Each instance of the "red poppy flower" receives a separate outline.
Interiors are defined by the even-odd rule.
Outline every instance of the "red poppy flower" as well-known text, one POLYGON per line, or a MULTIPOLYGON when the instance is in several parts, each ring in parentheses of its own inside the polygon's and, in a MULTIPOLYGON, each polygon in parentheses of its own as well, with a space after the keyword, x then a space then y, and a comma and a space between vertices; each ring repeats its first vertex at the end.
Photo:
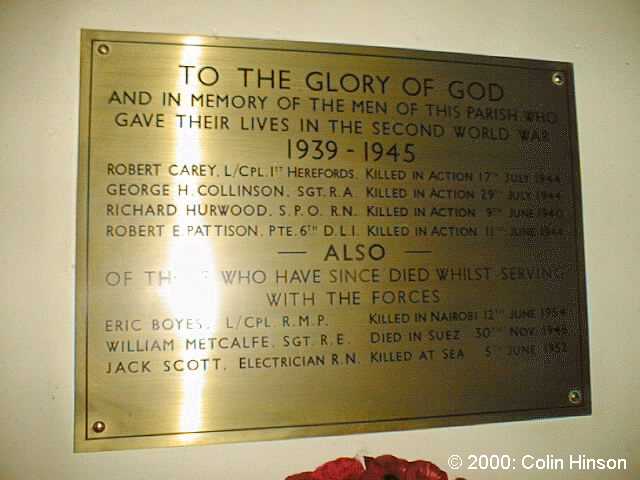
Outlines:
POLYGON ((305 472, 288 476, 285 480, 360 480, 364 470, 362 464, 354 458, 338 458, 338 459, 325 463, 312 472, 305 472))
POLYGON ((384 455, 375 458, 369 457, 365 457, 366 471, 360 480, 448 480, 448 475, 431 462, 421 460, 410 462, 391 455, 384 455))

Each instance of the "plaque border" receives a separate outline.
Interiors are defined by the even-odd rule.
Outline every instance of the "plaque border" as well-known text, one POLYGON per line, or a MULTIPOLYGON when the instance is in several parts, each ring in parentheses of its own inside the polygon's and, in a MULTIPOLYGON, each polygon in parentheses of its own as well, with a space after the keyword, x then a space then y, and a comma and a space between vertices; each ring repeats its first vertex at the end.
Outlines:
POLYGON ((427 51, 388 47, 349 45, 329 43, 272 40, 81 29, 80 93, 77 195, 76 218, 75 363, 75 397, 74 452, 82 452, 254 441, 291 439, 300 437, 367 433, 550 418, 590 415, 592 402, 589 367, 589 350, 583 220, 573 64, 568 62, 551 61, 457 53, 427 51), (89 263, 89 187, 91 148, 91 116, 94 43, 99 42, 209 47, 358 56, 404 60, 437 62, 521 69, 564 73, 566 79, 568 132, 572 195, 574 201, 577 280, 577 307, 576 316, 580 338, 577 359, 582 385, 582 403, 578 405, 452 414, 444 416, 435 416, 341 422, 188 432, 160 433, 89 438, 88 368, 89 294, 88 277, 89 263))

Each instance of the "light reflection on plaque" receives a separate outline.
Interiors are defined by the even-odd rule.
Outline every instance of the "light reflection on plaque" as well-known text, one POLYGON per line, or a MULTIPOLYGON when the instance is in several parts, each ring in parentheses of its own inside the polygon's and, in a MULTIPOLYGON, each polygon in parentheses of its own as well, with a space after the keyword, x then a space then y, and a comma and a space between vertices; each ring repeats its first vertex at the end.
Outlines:
POLYGON ((92 31, 83 31, 78 216, 76 450, 87 451, 391 430, 590 413, 590 402, 579 175, 571 65, 563 63, 349 46, 92 31))
MULTIPOLYGON (((193 285, 183 284, 179 287, 166 288, 165 298, 174 317, 180 316, 185 304, 193 308, 199 318, 203 318, 210 312, 217 312, 217 291, 209 289, 206 284, 197 283, 193 285)), ((192 375, 186 375, 182 377, 183 396, 180 417, 179 432, 195 432, 203 429, 202 419, 204 415, 203 403, 204 385, 206 383, 205 372, 197 372, 192 375)), ((214 270, 216 263, 215 254, 210 243, 205 240, 198 240, 189 245, 177 242, 170 244, 169 262, 164 267, 164 271, 178 271, 197 272, 202 264, 211 265, 214 270)), ((175 159, 178 164, 202 164, 203 153, 200 138, 200 130, 184 129, 177 132, 175 159)), ((182 50, 180 64, 185 65, 200 64, 201 47, 185 46, 182 50)), ((184 197, 178 197, 178 221, 182 224, 186 219, 183 212, 187 202, 184 197)), ((209 329, 204 329, 203 333, 213 335, 217 318, 214 313, 214 318, 209 329)), ((197 108, 187 107, 179 111, 188 115, 198 114, 197 108)), ((196 360, 197 352, 185 352, 185 360, 196 360)), ((184 94, 190 95, 196 92, 193 86, 185 85, 184 94)), ((183 87, 180 77, 176 75, 176 90, 183 87)), ((186 184, 191 188, 195 187, 195 181, 190 177, 186 184)), ((183 340, 188 336, 181 331, 179 335, 183 340)))

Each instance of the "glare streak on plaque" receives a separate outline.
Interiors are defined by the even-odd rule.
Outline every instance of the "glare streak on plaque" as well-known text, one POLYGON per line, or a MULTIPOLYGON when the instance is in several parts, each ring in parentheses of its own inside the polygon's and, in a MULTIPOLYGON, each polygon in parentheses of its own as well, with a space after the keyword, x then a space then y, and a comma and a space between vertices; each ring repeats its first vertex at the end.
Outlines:
MULTIPOLYGON (((217 289, 212 286, 217 263, 211 240, 206 238, 171 238, 165 269, 178 275, 178 280, 163 288, 162 294, 174 318, 180 318, 185 316, 202 319, 203 329, 198 331, 197 335, 208 336, 212 334, 218 319, 219 302, 217 289), (204 269, 209 272, 208 278, 203 278, 201 273, 204 269)), ((205 410, 203 403, 204 389, 211 378, 210 371, 201 369, 190 371, 186 370, 180 373, 182 380, 182 398, 178 415, 180 432, 195 432, 203 430, 203 417, 205 410)), ((184 128, 176 128, 175 164, 197 164, 203 161, 202 131, 198 129, 184 128)), ((197 188, 198 178, 176 176, 173 185, 174 198, 178 211, 176 223, 201 223, 194 217, 188 218, 185 214, 185 207, 189 200, 188 196, 178 194, 177 183, 188 184, 189 190, 197 188)), ((197 65, 202 55, 202 47, 192 46, 184 46, 177 63, 181 65, 197 65)), ((185 84, 184 79, 176 65, 176 82, 177 90, 182 93, 183 101, 195 93, 198 87, 195 83, 185 84)), ((202 351, 181 349, 179 356, 185 361, 202 358, 202 351)), ((199 110, 186 102, 177 107, 176 114, 197 114, 199 110)), ((185 339, 195 334, 193 331, 180 329, 172 334, 178 339, 182 340, 182 348, 185 348, 185 339)), ((187 39, 185 43, 197 43, 197 38, 187 39)))

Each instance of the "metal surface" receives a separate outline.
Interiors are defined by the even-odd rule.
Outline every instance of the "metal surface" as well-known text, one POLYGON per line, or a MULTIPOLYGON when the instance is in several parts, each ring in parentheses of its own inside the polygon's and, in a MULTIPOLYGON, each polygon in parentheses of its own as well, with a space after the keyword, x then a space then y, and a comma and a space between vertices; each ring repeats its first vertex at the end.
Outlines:
POLYGON ((81 110, 77 229, 76 451, 86 451, 270 439, 389 430, 586 414, 591 410, 579 172, 571 64, 357 46, 96 31, 82 31, 81 110))

